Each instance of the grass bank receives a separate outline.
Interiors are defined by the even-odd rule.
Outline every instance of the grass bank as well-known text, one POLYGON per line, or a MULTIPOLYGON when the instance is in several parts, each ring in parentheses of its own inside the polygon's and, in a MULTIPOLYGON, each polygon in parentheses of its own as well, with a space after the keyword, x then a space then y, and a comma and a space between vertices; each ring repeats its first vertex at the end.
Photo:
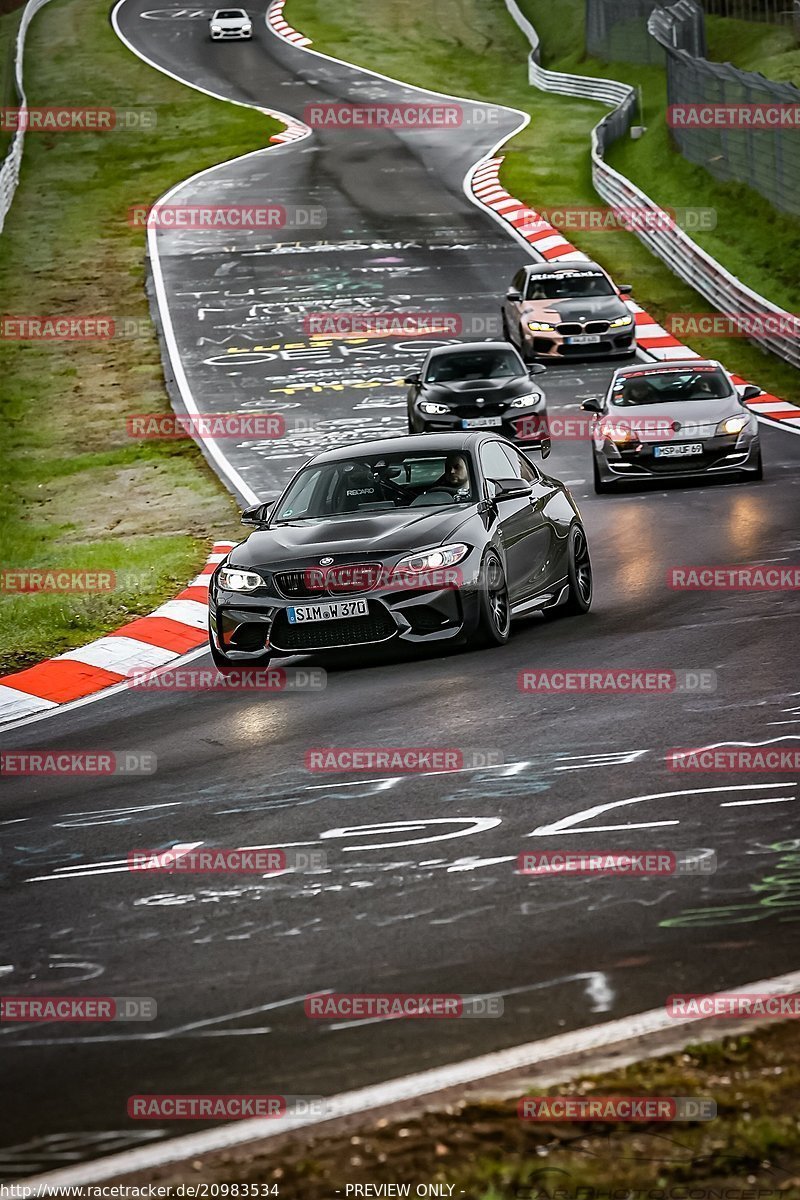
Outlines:
MULTIPOLYGON (((434 7, 425 0, 405 0, 401 6, 389 0, 350 0, 346 6, 331 7, 323 0, 289 0, 285 12, 291 24, 313 38, 315 48, 418 85, 471 98, 508 104, 531 114, 531 124, 504 147, 503 181, 508 190, 536 208, 598 204, 591 180, 588 134, 604 109, 595 103, 545 95, 531 88, 527 81, 527 43, 501 3, 486 5, 476 0, 438 0, 434 7)), ((660 320, 672 313, 708 312, 709 303, 681 282, 633 236, 625 231, 569 231, 571 240, 610 270, 618 281, 633 283, 636 299, 660 320)), ((739 338, 695 337, 688 343, 702 355, 720 358, 732 370, 758 382, 765 389, 800 403, 800 381, 794 369, 739 338)), ((559 0, 558 6, 541 1, 565 39, 575 40, 575 22, 569 9, 577 0, 559 0)))
MULTIPOLYGON (((212 538, 241 535, 235 505, 191 441, 135 442, 126 435, 126 415, 169 410, 156 335, 150 323, 145 293, 145 240, 143 231, 127 226, 127 209, 134 203, 154 200, 172 184, 201 169, 263 145, 280 126, 260 114, 206 98, 148 67, 120 44, 108 21, 108 0, 53 0, 34 20, 27 39, 25 78, 30 105, 143 107, 156 111, 157 127, 137 132, 28 133, 20 185, 0 243, 0 280, 4 313, 31 315, 110 315, 140 322, 138 335, 102 341, 0 341, 4 484, 0 497, 3 568, 64 567, 117 572, 117 589, 95 595, 0 595, 0 670, 9 671, 83 643, 152 608, 175 593, 201 566, 212 538)), ((0 36, 7 37, 19 15, 0 19, 0 36)))

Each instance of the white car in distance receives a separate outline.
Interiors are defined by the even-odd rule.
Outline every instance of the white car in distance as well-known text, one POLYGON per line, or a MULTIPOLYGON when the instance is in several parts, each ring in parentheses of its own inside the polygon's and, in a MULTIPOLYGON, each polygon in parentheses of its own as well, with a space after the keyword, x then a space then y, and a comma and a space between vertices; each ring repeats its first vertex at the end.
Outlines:
POLYGON ((239 8, 217 9, 210 19, 210 35, 212 41, 221 40, 233 40, 252 39, 252 22, 245 10, 239 8))

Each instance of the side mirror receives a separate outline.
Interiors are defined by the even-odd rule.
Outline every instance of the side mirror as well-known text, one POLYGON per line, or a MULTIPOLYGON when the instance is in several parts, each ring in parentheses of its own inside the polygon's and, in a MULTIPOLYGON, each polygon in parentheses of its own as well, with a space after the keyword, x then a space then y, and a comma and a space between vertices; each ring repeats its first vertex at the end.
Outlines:
POLYGON ((506 299, 513 302, 520 302, 522 297, 518 289, 513 288, 509 288, 506 294, 506 299))
POLYGON ((266 524, 276 502, 268 502, 254 505, 247 508, 242 512, 241 519, 242 524, 259 528, 266 524))
POLYGON ((741 403, 745 403, 749 400, 755 399, 762 394, 762 389, 756 385, 749 384, 737 387, 739 398, 741 403))
POLYGON ((620 295, 626 295, 631 294, 633 290, 632 285, 628 284, 621 284, 617 286, 617 290, 620 295))
POLYGON ((547 369, 545 365, 540 363, 531 363, 528 368, 528 375, 533 376, 544 373, 547 369))
POLYGON ((505 478, 497 480, 488 480, 495 488, 494 500, 499 501, 517 498, 529 497, 532 493, 532 485, 528 482, 521 479, 511 478, 505 478))
POLYGON ((421 375, 418 371, 414 373, 412 373, 405 377, 404 382, 410 385, 421 384, 421 375))
POLYGON ((543 459, 549 457, 552 447, 550 437, 524 444, 524 448, 526 453, 536 452, 541 454, 543 459))
POLYGON ((581 410, 598 414, 602 411, 602 401, 600 397, 596 396, 589 396, 581 404, 581 410))

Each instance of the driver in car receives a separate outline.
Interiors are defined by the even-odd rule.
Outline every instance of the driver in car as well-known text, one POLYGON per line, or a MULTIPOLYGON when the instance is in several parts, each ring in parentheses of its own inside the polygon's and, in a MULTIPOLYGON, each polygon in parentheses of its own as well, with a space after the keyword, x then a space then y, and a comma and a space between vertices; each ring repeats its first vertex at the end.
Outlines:
POLYGON ((469 495, 471 488, 469 470, 466 460, 460 453, 450 453, 446 459, 443 474, 437 482, 433 485, 433 489, 444 489, 454 492, 457 498, 464 498, 469 495))

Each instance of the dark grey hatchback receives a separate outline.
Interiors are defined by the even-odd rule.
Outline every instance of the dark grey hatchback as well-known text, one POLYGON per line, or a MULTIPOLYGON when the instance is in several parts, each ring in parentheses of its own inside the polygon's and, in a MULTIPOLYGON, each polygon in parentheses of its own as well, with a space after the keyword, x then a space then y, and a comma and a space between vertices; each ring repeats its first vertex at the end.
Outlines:
POLYGON ((212 574, 209 591, 209 637, 213 660, 222 669, 265 664, 274 656, 401 642, 409 645, 465 641, 494 646, 507 642, 512 618, 534 612, 577 614, 588 612, 592 598, 592 568, 580 513, 565 484, 545 474, 509 442, 484 432, 392 438, 319 453, 295 475, 277 502, 252 506, 242 518, 257 529, 233 550, 212 574))

